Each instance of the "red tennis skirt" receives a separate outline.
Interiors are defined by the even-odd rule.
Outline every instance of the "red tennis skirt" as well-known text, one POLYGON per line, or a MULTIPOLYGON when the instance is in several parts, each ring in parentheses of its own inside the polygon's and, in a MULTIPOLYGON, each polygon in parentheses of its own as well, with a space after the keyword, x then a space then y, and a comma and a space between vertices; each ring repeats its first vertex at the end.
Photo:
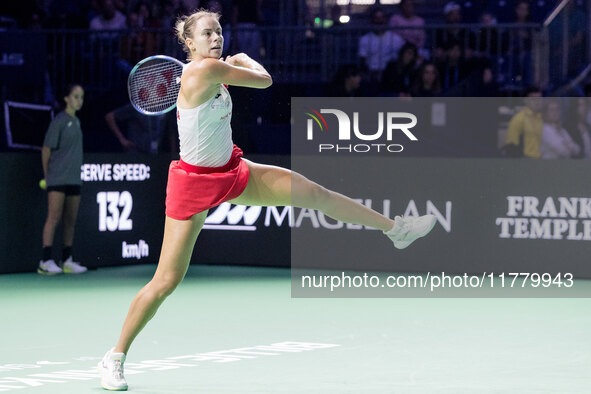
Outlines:
POLYGON ((227 201, 238 197, 245 190, 249 177, 249 171, 247 163, 242 159, 243 153, 241 149, 234 145, 231 157, 227 164, 221 167, 200 167, 191 165, 180 160, 171 162, 169 169, 166 197, 166 215, 176 220, 188 220, 192 216, 227 201))

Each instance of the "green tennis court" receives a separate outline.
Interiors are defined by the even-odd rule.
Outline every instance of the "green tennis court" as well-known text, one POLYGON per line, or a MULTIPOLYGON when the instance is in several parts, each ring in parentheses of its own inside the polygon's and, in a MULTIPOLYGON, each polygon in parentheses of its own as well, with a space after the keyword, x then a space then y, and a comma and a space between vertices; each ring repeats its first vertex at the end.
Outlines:
MULTIPOLYGON (((140 393, 588 393, 591 386, 591 299, 291 299, 290 271, 286 269, 200 266, 191 266, 185 280, 134 343, 125 366, 130 391, 140 393)), ((0 276, 1 339, 0 344, 0 392, 37 393, 102 393, 95 365, 116 340, 128 307, 134 295, 151 278, 155 265, 101 268, 79 276, 44 277, 36 274, 14 274, 0 276)))

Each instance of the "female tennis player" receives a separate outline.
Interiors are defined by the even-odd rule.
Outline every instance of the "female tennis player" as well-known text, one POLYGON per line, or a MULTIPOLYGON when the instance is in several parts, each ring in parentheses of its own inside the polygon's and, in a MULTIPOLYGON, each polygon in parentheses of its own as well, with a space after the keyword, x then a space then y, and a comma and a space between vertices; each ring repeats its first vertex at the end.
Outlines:
POLYGON ((46 133, 42 149, 42 162, 44 174, 44 178, 39 185, 48 192, 48 209, 47 216, 43 230, 43 256, 38 268, 38 274, 53 275, 64 273, 71 274, 79 274, 87 271, 87 268, 72 260, 72 249, 75 224, 79 207, 81 186, 80 170, 83 159, 82 133, 79 120, 75 114, 83 106, 84 90, 80 85, 74 84, 66 87, 64 98, 67 107, 53 119, 46 133), (55 229, 61 219, 63 223, 63 244, 61 264, 56 264, 52 257, 52 247, 54 240, 55 229))
POLYGON ((124 377, 123 364, 132 341, 154 315, 161 304, 182 280, 187 270, 196 240, 206 218, 208 209, 225 201, 235 204, 255 206, 289 206, 293 203, 299 207, 316 209, 334 219, 381 229, 394 243, 396 248, 405 248, 416 239, 427 234, 436 222, 432 215, 415 218, 388 218, 343 195, 328 190, 298 174, 283 168, 255 163, 242 158, 242 151, 233 144, 230 126, 232 103, 226 84, 230 85, 263 89, 272 85, 272 78, 263 66, 242 53, 220 60, 223 46, 222 30, 218 21, 220 15, 202 10, 177 21, 176 30, 190 61, 183 70, 177 104, 177 119, 180 142, 180 160, 171 162, 167 188, 165 230, 159 263, 153 278, 136 296, 133 300, 116 346, 107 352, 99 366, 103 387, 110 390, 126 390, 128 386, 124 377))

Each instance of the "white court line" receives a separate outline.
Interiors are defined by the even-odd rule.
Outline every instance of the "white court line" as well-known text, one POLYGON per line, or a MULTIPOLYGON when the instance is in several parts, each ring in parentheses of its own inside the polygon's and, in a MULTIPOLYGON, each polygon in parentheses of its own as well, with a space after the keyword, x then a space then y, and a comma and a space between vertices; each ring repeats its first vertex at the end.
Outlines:
MULTIPOLYGON (((262 345, 178 356, 155 360, 146 360, 138 362, 126 362, 124 372, 128 375, 182 368, 187 367, 197 367, 203 363, 225 363, 270 356, 275 356, 336 347, 342 345, 289 341, 262 345)), ((92 367, 85 369, 73 369, 41 373, 28 374, 24 376, 0 376, 0 392, 8 392, 31 387, 42 387, 48 384, 63 383, 82 380, 94 380, 100 378, 94 361, 92 367)), ((18 368, 18 364, 8 364, 0 366, 0 372, 7 372, 12 374, 17 371, 33 368, 41 368, 41 365, 32 365, 20 364, 22 368, 18 368)))

